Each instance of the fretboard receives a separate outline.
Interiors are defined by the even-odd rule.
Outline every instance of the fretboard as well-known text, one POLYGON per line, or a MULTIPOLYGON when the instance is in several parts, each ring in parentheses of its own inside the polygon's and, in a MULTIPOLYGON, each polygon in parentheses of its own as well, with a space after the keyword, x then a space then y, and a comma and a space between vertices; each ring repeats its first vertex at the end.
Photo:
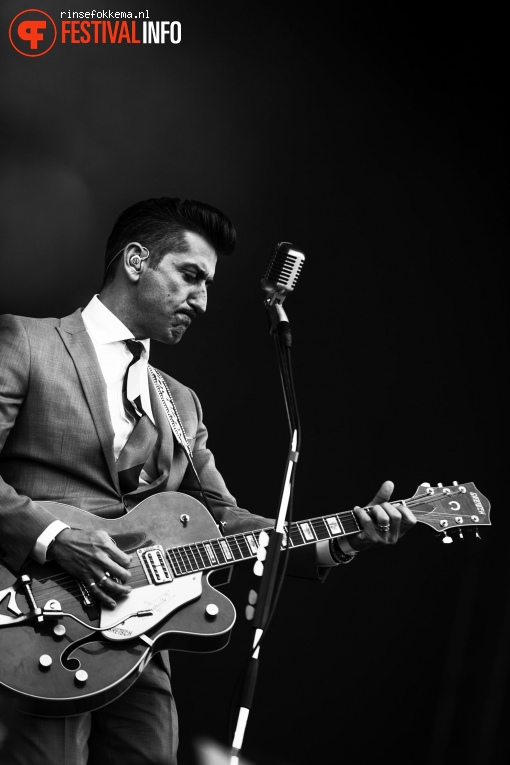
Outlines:
MULTIPOLYGON (((273 527, 265 528, 212 539, 177 547, 169 548, 167 551, 174 575, 178 576, 228 565, 247 559, 256 557, 259 547, 259 536, 262 531, 271 532, 273 527)), ((325 540, 344 536, 358 532, 360 527, 352 510, 339 513, 291 523, 289 535, 287 526, 282 547, 295 548, 325 540)))

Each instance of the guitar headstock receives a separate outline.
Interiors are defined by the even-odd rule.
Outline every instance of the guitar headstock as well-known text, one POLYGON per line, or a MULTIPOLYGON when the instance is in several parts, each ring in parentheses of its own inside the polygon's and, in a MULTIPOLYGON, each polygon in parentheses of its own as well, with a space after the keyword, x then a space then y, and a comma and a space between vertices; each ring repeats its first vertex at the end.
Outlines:
MULTIPOLYGON (((420 485, 411 499, 407 503, 419 522, 425 523, 437 531, 446 533, 454 529, 462 530, 467 527, 475 527, 491 525, 489 518, 490 510, 490 502, 478 491, 473 483, 459 484, 455 483, 451 486, 445 487, 441 484, 435 487, 425 483, 420 485)), ((443 541, 451 541, 451 538, 446 535, 443 541)))

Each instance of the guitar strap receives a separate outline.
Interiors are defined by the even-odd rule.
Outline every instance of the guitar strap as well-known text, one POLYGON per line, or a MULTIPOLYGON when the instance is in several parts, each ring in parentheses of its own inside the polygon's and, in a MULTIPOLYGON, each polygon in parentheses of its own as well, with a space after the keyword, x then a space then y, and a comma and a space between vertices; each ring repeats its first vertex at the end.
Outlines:
POLYGON ((220 524, 217 523, 206 496, 192 458, 192 453, 186 433, 171 393, 167 384, 160 372, 148 363, 148 370, 156 391, 161 401, 169 423, 173 433, 178 443, 184 451, 194 475, 205 505, 210 514, 214 520, 221 534, 223 534, 220 524))

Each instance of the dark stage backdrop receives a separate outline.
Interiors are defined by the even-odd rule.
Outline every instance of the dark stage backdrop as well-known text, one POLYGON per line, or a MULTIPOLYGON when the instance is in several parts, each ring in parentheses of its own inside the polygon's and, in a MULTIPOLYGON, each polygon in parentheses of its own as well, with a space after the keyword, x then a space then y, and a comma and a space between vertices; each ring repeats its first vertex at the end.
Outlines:
MULTIPOLYGON (((200 393, 218 464, 240 504, 263 514, 275 514, 287 447, 287 428, 273 344, 267 331, 259 280, 274 244, 282 239, 296 243, 308 256, 297 291, 286 303, 293 328, 295 377, 304 433, 294 512, 303 518, 369 501, 384 478, 395 481, 397 497, 410 497, 421 482, 472 481, 493 502, 492 525, 479 541, 471 537, 446 547, 421 524, 394 549, 373 551, 332 572, 325 585, 289 579, 261 656, 261 675, 245 741, 245 755, 258 765, 303 765, 314 762, 447 764, 506 763, 509 757, 507 689, 510 621, 506 568, 507 522, 502 486, 504 431, 501 358, 506 281, 502 268, 505 237, 502 190, 506 145, 503 114, 506 57, 502 17, 481 8, 455 12, 423 5, 412 11, 375 3, 355 12, 329 3, 147 2, 150 19, 182 22, 181 44, 60 44, 38 59, 19 55, 8 42, 8 26, 23 4, 5 0, 1 7, 3 81, 0 310, 19 314, 60 317, 85 304, 100 286, 104 243, 117 212, 140 198, 165 195, 196 198, 218 206, 232 218, 240 234, 237 255, 220 264, 208 311, 177 348, 153 347, 153 362, 200 393)), ((172 665, 181 721, 181 764, 192 763, 192 741, 201 734, 227 744, 229 710, 236 679, 250 648, 251 630, 241 616, 252 579, 248 566, 227 589, 241 614, 227 650, 207 656, 176 654, 172 665)), ((58 20, 63 10, 90 10, 96 5, 45 0, 44 10, 58 20)), ((112 0, 106 9, 138 11, 136 4, 112 0)))

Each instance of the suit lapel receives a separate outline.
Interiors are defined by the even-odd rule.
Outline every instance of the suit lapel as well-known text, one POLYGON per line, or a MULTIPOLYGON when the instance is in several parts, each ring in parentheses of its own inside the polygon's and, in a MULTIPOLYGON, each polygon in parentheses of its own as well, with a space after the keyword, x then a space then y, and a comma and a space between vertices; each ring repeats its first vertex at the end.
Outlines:
POLYGON ((84 395, 88 405, 106 461, 116 488, 120 491, 113 448, 114 434, 108 404, 106 386, 92 341, 81 318, 81 309, 73 314, 62 319, 60 325, 57 329, 73 361, 83 389, 84 395))

